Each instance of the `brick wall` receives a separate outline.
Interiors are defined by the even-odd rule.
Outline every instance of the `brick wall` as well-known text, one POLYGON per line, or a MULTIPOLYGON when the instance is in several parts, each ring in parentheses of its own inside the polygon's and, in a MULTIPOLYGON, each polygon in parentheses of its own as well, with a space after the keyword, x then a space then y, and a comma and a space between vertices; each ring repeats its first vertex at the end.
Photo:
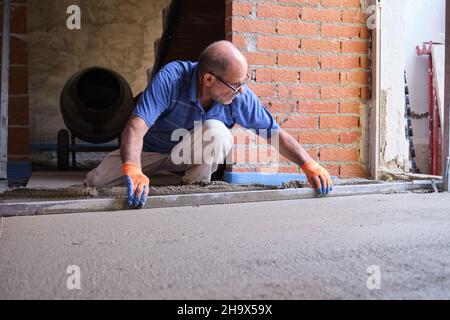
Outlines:
MULTIPOLYGON (((8 148, 8 171, 11 172, 11 165, 29 163, 29 128, 28 105, 28 64, 27 37, 27 0, 12 0, 11 4, 10 23, 10 30, 11 34, 10 43, 10 56, 9 105, 8 148)), ((0 31, 3 26, 3 4, 0 0, 0 31)), ((18 170, 13 168, 13 171, 18 170)))
MULTIPOLYGON (((366 108, 369 97, 369 32, 366 27, 366 17, 360 5, 360 0, 294 0, 260 1, 233 0, 226 3, 226 37, 241 49, 247 58, 253 75, 253 80, 250 86, 276 118, 279 124, 308 150, 312 156, 328 169, 332 175, 344 177, 365 177, 366 173, 360 160, 361 144, 361 116, 362 108, 366 108)), ((234 172, 275 171, 270 165, 271 158, 264 152, 257 152, 258 165, 244 163, 235 159, 247 159, 258 144, 256 136, 246 140, 239 137, 246 134, 242 131, 236 134, 235 145, 234 165, 227 169, 234 172)), ((287 173, 300 173, 299 168, 281 157, 278 172, 287 173)))

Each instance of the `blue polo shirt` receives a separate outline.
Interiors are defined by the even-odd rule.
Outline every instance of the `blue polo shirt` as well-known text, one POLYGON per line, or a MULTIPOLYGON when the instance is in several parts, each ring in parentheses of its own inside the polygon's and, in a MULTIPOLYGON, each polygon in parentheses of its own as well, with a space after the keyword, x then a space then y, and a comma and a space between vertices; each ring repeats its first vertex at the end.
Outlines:
POLYGON ((210 119, 215 119, 221 121, 230 129, 237 124, 248 129, 255 129, 258 134, 261 129, 268 129, 267 138, 271 135, 270 130, 275 130, 280 128, 271 114, 260 102, 256 96, 247 86, 244 93, 238 95, 229 106, 218 103, 214 103, 206 114, 197 97, 197 87, 198 63, 180 61, 176 61, 168 64, 157 73, 152 82, 143 93, 140 98, 133 114, 144 120, 150 129, 144 137, 143 150, 147 152, 169 153, 180 141, 171 141, 172 131, 182 128, 189 130, 193 130, 195 121, 203 122, 210 119))

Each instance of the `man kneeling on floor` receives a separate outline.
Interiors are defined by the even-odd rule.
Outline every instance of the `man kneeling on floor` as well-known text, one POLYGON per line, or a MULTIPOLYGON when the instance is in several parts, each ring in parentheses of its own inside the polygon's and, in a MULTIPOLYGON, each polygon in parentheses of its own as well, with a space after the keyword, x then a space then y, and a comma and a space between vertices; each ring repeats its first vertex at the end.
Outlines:
POLYGON ((84 187, 100 187, 121 185, 125 176, 128 192, 128 204, 132 207, 140 208, 145 204, 149 191, 149 175, 162 172, 182 172, 183 182, 188 184, 200 181, 210 181, 211 177, 233 148, 233 138, 230 130, 236 124, 248 129, 254 129, 258 135, 264 130, 269 140, 273 132, 277 133, 280 154, 300 166, 305 173, 311 186, 320 194, 326 194, 333 190, 329 173, 310 157, 305 149, 290 135, 282 130, 268 110, 262 105, 257 97, 245 84, 249 79, 247 62, 244 56, 231 42, 221 41, 209 46, 202 54, 198 63, 177 61, 168 64, 159 71, 141 96, 135 110, 122 135, 121 149, 109 154, 98 167, 89 173, 84 182, 84 187), (184 161, 178 161, 181 154, 184 161), (207 140, 205 134, 210 136, 207 140))

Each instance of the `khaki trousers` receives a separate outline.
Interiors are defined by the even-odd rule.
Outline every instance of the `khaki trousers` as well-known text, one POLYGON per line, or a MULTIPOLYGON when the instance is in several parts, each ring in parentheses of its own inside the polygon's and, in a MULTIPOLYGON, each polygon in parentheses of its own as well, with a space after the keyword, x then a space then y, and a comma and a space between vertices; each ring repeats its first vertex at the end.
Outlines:
MULTIPOLYGON (((171 172, 179 172, 184 173, 182 180, 185 183, 193 183, 199 181, 210 181, 212 173, 216 171, 219 164, 222 164, 233 147, 233 138, 230 131, 221 121, 215 120, 207 120, 202 124, 196 126, 192 131, 179 134, 184 138, 180 143, 175 146, 171 153, 167 154, 163 154, 154 152, 142 152, 141 157, 141 162, 142 170, 145 175, 150 176, 158 173, 171 172)), ((123 186, 125 185, 122 173, 122 163, 120 150, 116 150, 105 157, 98 167, 89 172, 83 184, 86 187, 104 187, 123 186)))

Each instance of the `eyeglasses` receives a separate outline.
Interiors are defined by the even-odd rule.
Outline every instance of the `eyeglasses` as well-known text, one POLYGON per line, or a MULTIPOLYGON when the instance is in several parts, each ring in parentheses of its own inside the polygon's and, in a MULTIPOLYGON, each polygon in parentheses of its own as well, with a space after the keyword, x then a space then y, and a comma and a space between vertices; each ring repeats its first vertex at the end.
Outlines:
POLYGON ((236 87, 233 86, 229 84, 213 73, 211 72, 207 72, 211 74, 222 83, 232 90, 234 92, 232 93, 237 93, 250 79, 251 78, 250 74, 247 74, 245 80, 240 84, 236 87))

